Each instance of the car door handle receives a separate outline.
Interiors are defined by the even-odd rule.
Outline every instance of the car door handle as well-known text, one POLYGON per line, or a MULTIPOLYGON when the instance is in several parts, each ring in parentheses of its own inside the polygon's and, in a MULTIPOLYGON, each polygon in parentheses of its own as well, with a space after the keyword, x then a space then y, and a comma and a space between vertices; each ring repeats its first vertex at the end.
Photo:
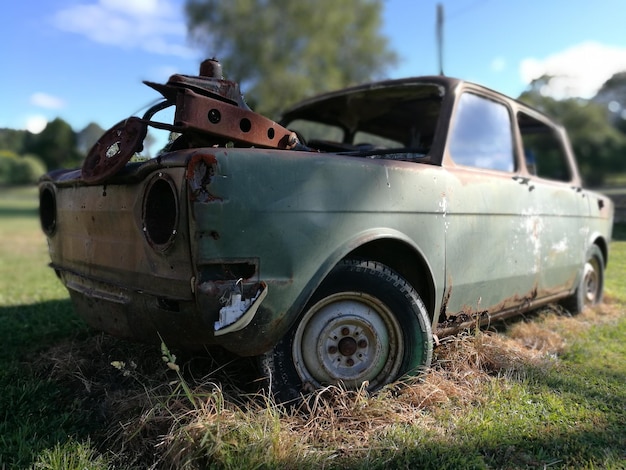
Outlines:
POLYGON ((520 185, 524 186, 528 186, 528 188, 529 192, 534 190, 535 189, 534 185, 531 185, 531 179, 527 177, 519 176, 516 176, 518 175, 512 177, 513 181, 517 181, 520 185))

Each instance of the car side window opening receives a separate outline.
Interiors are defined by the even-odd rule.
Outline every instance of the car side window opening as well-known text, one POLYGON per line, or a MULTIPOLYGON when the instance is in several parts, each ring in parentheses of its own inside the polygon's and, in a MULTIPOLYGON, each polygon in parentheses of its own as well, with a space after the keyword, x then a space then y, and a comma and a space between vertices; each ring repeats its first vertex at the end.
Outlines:
POLYGON ((457 164, 472 167, 510 172, 515 171, 515 162, 511 121, 510 115, 506 106, 495 101, 470 93, 464 93, 459 100, 449 142, 450 155, 457 164))
POLYGON ((563 146, 560 138, 554 128, 524 113, 520 112, 517 116, 527 168, 530 173, 542 178, 566 182, 571 180, 572 176, 566 153, 563 146))

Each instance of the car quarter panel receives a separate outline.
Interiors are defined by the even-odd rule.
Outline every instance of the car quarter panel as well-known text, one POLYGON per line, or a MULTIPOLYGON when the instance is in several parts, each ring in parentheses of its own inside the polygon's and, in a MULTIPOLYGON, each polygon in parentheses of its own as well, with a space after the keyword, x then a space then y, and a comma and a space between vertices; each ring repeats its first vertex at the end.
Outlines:
POLYGON ((223 341, 247 348, 245 337, 250 345, 261 335, 269 343, 279 339, 294 322, 300 310, 324 277, 340 259, 361 244, 380 238, 394 238, 410 245, 424 257, 433 275, 437 293, 435 297, 440 298, 443 291, 444 251, 444 208, 441 201, 445 184, 441 167, 411 162, 399 162, 304 152, 273 152, 265 150, 233 150, 204 149, 197 152, 211 154, 203 159, 196 159, 203 165, 213 162, 212 178, 206 189, 212 196, 206 200, 193 203, 190 232, 196 245, 193 249, 200 278, 206 281, 211 264, 237 260, 254 260, 258 271, 254 275, 268 284, 268 294, 256 318, 248 328, 226 336, 223 341))

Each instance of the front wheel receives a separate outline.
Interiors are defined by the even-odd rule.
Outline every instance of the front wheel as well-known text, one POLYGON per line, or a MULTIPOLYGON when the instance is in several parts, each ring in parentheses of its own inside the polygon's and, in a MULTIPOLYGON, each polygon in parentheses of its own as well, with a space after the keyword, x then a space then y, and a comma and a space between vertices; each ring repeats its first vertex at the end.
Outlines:
POLYGON ((574 294, 563 301, 562 305, 573 314, 579 314, 585 307, 596 305, 602 301, 604 282, 604 258, 601 251, 597 245, 593 245, 590 250, 583 268, 582 276, 574 294))
POLYGON ((302 391, 316 389, 331 384, 342 384, 349 389, 356 389, 366 383, 369 390, 375 391, 406 373, 429 367, 432 355, 432 335, 428 313, 418 294, 406 280, 386 266, 373 261, 345 260, 334 269, 313 296, 296 325, 261 361, 263 371, 269 381, 271 391, 280 402, 297 399, 302 391))

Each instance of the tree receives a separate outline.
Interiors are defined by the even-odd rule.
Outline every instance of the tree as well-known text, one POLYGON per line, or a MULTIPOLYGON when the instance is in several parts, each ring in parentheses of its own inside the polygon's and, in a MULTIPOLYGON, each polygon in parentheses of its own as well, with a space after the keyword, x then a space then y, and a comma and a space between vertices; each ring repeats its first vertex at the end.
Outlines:
POLYGON ((65 121, 59 118, 57 118, 47 124, 46 128, 40 134, 36 134, 27 133, 27 137, 25 145, 25 153, 31 153, 37 155, 44 162, 48 169, 72 166, 79 164, 81 160, 80 154, 76 151, 76 136, 70 125, 65 121))
POLYGON ((86 155, 99 138, 104 134, 105 130, 99 125, 92 122, 83 129, 76 134, 76 145, 77 149, 82 155, 86 155))
POLYGON ((222 64, 226 78, 239 82, 248 102, 256 111, 271 116, 303 97, 381 77, 386 67, 396 62, 396 55, 388 47, 388 40, 380 33, 382 0, 298 0, 230 0, 187 0, 186 10, 190 35, 199 44, 204 46, 211 57, 217 58, 222 64))
POLYGON ((22 130, 17 130, 5 128, 1 128, 0 131, 0 150, 8 150, 19 154, 22 151, 26 134, 26 131, 22 130))
POLYGON ((544 84, 549 81, 549 77, 542 77, 532 82, 519 99, 544 112, 557 120, 566 128, 584 180, 588 185, 597 186, 602 184, 606 175, 613 172, 626 170, 626 160, 623 156, 626 152, 626 138, 612 126, 608 116, 608 109, 604 106, 589 100, 574 98, 557 100, 541 93, 544 84))
POLYGON ((596 95, 594 96, 593 101, 604 105, 610 110, 610 119, 614 126, 621 132, 626 135, 626 71, 614 74, 611 78, 604 83, 596 95))

